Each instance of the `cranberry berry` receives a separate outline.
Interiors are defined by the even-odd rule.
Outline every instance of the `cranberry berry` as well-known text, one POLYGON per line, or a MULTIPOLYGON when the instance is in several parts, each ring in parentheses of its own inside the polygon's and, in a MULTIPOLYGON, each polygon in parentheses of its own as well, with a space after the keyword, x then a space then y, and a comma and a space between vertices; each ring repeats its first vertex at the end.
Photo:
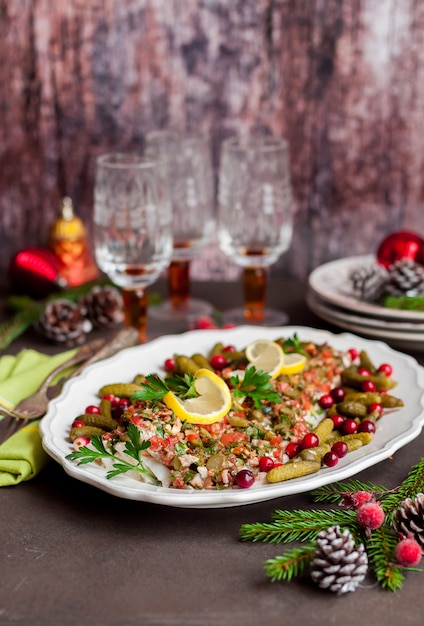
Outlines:
POLYGON ((372 433, 372 434, 376 432, 376 427, 374 423, 370 420, 363 420, 358 427, 358 432, 365 432, 372 433))
POLYGON ((333 422, 334 426, 335 429, 339 430, 342 426, 345 420, 345 419, 342 415, 336 414, 330 417, 333 422))
POLYGON ((301 444, 301 448, 303 449, 307 449, 317 447, 319 444, 319 440, 318 436, 314 433, 312 432, 308 432, 303 438, 301 444))
POLYGON ((259 468, 261 472, 267 472, 271 470, 275 465, 275 464, 274 460, 270 457, 266 456, 264 456, 259 459, 259 468))
POLYGON ((357 432, 358 428, 358 426, 355 420, 350 418, 346 418, 341 428, 341 432, 342 431, 344 435, 353 434, 357 432))
POLYGON ((98 406, 94 405, 90 405, 85 408, 85 413, 88 414, 100 414, 100 409, 98 406))
POLYGON ((174 371, 176 366, 175 361, 173 358, 167 358, 164 363, 164 370, 168 372, 172 372, 174 371))
POLYGON ((378 368, 378 372, 382 373, 386 376, 389 377, 392 375, 393 369, 391 365, 387 363, 382 363, 378 368))
POLYGON ((382 416, 383 411, 383 407, 381 403, 374 402, 368 405, 368 414, 372 414, 378 418, 382 416))
POLYGON ((371 376, 371 372, 368 369, 364 368, 358 368, 358 374, 361 376, 367 377, 371 376))
POLYGON ((334 405, 334 401, 333 397, 329 394, 325 394, 319 399, 319 403, 318 401, 320 407, 325 410, 330 408, 334 405))
POLYGON ((331 451, 325 454, 323 458, 323 463, 329 467, 333 467, 338 464, 339 459, 338 455, 335 452, 331 451))
POLYGON ((333 444, 331 448, 331 451, 335 453, 339 458, 343 458, 348 452, 348 448, 347 444, 343 441, 338 441, 333 444))
POLYGON ((301 449, 301 445, 299 443, 291 442, 287 444, 287 446, 285 452, 289 458, 292 458, 298 455, 301 449))
POLYGON ((333 398, 334 402, 342 402, 344 399, 346 394, 345 390, 341 387, 334 387, 330 392, 331 397, 333 398))
POLYGON ((364 392, 372 392, 376 391, 376 386, 374 382, 370 380, 366 380, 361 382, 361 390, 364 392))
POLYGON ((211 357, 210 363, 214 370, 218 370, 219 371, 225 368, 227 364, 227 362, 224 356, 220 354, 217 354, 211 357))
POLYGON ((239 471, 235 477, 236 484, 241 488, 248 488, 252 486, 255 481, 254 475, 253 474, 250 470, 246 469, 243 469, 239 471))

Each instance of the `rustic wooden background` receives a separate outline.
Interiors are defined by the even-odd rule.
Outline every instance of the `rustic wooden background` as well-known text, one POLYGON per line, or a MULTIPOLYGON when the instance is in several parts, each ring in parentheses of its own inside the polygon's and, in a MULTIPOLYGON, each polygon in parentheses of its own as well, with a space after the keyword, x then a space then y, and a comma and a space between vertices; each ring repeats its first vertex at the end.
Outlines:
MULTIPOLYGON (((111 149, 139 149, 146 131, 164 127, 200 129, 211 134, 215 167, 222 138, 237 131, 262 131, 286 137, 290 144, 296 222, 292 246, 272 271, 305 277, 318 264, 331 259, 375 251, 380 240, 388 233, 405 228, 424 234, 423 190, 424 120, 424 2, 413 0, 0 0, 0 268, 6 267, 13 252, 31 245, 45 246, 48 228, 55 218, 61 197, 69 194, 91 233, 93 166, 96 155, 111 149)), ((194 266, 194 278, 234 278, 236 268, 211 244, 194 266)))

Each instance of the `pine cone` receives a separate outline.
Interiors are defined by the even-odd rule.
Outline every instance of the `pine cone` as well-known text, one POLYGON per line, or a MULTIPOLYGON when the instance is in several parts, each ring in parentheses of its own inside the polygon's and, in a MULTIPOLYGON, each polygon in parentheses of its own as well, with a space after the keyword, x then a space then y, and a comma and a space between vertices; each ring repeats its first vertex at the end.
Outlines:
POLYGON ((83 313, 78 305, 71 301, 63 299, 57 299, 47 304, 39 320, 37 327, 40 333, 47 338, 55 343, 70 347, 83 344, 86 337, 86 333, 90 332, 92 328, 91 322, 85 318, 83 313))
POLYGON ((317 547, 311 563, 311 578, 321 588, 337 593, 338 595, 355 590, 365 577, 368 569, 368 558, 363 544, 356 546, 350 531, 345 529, 342 533, 339 526, 333 526, 320 532, 317 537, 317 547))
POLYGON ((402 258, 391 265, 388 269, 389 282, 386 287, 386 293, 393 296, 408 295, 418 295, 424 293, 424 267, 420 264, 411 259, 406 258, 402 258))
POLYGON ((117 325, 123 322, 124 318, 123 305, 123 300, 119 290, 114 287, 108 285, 103 287, 97 286, 93 287, 90 292, 81 298, 79 303, 85 315, 96 328, 109 328, 117 325))
POLYGON ((400 508, 394 512, 394 525, 397 532, 406 536, 406 537, 411 533, 413 534, 415 539, 424 550, 424 493, 418 493, 414 500, 407 498, 402 502, 400 508))
POLYGON ((378 265, 373 265, 360 267, 352 271, 349 276, 352 283, 354 294, 362 300, 370 302, 378 301, 384 292, 388 281, 388 274, 384 267, 378 265))

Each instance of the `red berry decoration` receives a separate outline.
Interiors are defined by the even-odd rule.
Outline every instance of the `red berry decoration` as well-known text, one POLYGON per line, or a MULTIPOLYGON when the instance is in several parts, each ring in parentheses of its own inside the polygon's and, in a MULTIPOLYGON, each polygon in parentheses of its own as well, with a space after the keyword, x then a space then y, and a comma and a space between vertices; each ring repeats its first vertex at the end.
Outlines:
POLYGON ((255 481, 254 475, 253 474, 250 470, 246 469, 243 469, 239 471, 235 477, 236 484, 241 488, 248 488, 252 486, 255 481))
POLYGON ((223 348, 223 352, 234 352, 236 349, 234 345, 228 345, 223 348))
POLYGON ((77 419, 73 421, 71 426, 73 427, 71 428, 77 428, 86 426, 85 422, 84 422, 81 420, 77 419))
POLYGON ((376 386, 374 382, 370 380, 366 380, 361 382, 361 390, 366 393, 367 392, 372 392, 376 391, 376 386))
POLYGON ((305 435, 302 440, 301 444, 301 448, 303 449, 307 449, 311 448, 316 447, 319 445, 319 439, 318 437, 315 433, 311 432, 305 435))
POLYGON ((212 367, 216 370, 220 371, 226 367, 227 363, 227 361, 224 356, 220 354, 216 354, 210 359, 210 363, 212 367))
POLYGON ((335 452, 331 451, 325 454, 323 458, 323 463, 329 467, 333 467, 338 464, 339 458, 339 457, 335 452))
POLYGON ((342 504, 349 509, 359 509, 363 504, 374 501, 374 497, 373 494, 367 491, 357 491, 359 492, 347 493, 343 494, 343 500, 342 504))
POLYGON ((357 509, 357 513, 356 517, 357 521, 360 526, 368 531, 374 530, 378 528, 383 524, 385 516, 384 512, 380 503, 376 502, 368 501, 363 504, 357 509))
POLYGON ((395 547, 394 552, 394 558, 402 567, 416 567, 420 562, 422 558, 422 549, 416 540, 411 535, 406 538, 401 539, 395 547))
POLYGON ((344 399, 346 394, 345 390, 341 387, 334 387, 330 392, 331 397, 333 398, 334 402, 342 402, 344 399))
POLYGON ((167 358, 164 363, 164 370, 168 372, 171 372, 175 370, 175 360, 172 358, 167 358))
POLYGON ((113 405, 114 405, 117 403, 118 399, 112 394, 105 394, 102 398, 102 399, 107 400, 113 405))
POLYGON ((275 465, 275 464, 274 460, 270 457, 266 456, 264 456, 259 459, 259 468, 261 472, 267 472, 271 470, 275 465))
POLYGON ((401 231, 390 234, 380 244, 377 251, 377 262, 387 268, 395 262, 404 258, 411 259, 420 264, 424 264, 424 240, 416 233, 409 231, 401 231))
POLYGON ((334 401, 333 397, 329 394, 325 394, 318 400, 319 405, 322 409, 326 410, 332 407, 334 403, 334 401))
POLYGON ((76 452, 79 448, 87 446, 90 442, 90 440, 88 437, 80 436, 78 438, 77 436, 73 442, 73 447, 76 452))
POLYGON ((358 425, 355 420, 350 418, 346 418, 343 423, 341 427, 341 432, 346 435, 352 434, 356 433, 358 429, 358 425))
POLYGON ((358 432, 376 433, 376 427, 374 423, 370 420, 363 420, 358 427, 358 432))
POLYGON ((342 415, 336 414, 330 417, 333 422, 334 426, 335 429, 340 430, 345 420, 345 419, 342 415))
POLYGON ((87 414, 100 414, 100 409, 98 406, 94 405, 90 405, 86 407, 85 412, 87 414))
POLYGON ((359 358, 360 354, 358 350, 354 348, 352 348, 348 350, 348 352, 351 358, 352 362, 356 361, 359 358))
POLYGON ((382 416, 383 411, 383 407, 381 403, 380 403, 375 402, 368 405, 368 413, 377 416, 378 418, 382 416))
POLYGON ((287 444, 287 446, 285 452, 289 457, 290 459, 298 455, 301 449, 301 445, 299 443, 291 442, 287 444))
POLYGON ((301 449, 301 445, 299 443, 291 442, 287 444, 287 446, 285 452, 289 457, 290 459, 298 455, 301 449))
POLYGON ((347 444, 343 441, 338 441, 332 445, 331 450, 334 453, 339 457, 337 458, 343 458, 348 452, 348 448, 347 444))
POLYGON ((368 369, 364 368, 358 368, 358 374, 361 376, 367 377, 371 376, 371 372, 368 369))
POLYGON ((387 363, 382 363, 378 368, 378 372, 382 373, 386 376, 389 377, 392 375, 393 371, 393 369, 391 365, 387 363))

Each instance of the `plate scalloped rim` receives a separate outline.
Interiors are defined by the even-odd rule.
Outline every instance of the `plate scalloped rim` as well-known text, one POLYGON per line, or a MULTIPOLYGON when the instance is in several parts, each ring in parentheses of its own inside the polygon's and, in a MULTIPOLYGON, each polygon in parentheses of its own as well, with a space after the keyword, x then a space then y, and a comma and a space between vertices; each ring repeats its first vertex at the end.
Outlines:
POLYGON ((398 352, 382 342, 365 339, 349 333, 334 334, 327 331, 298 326, 263 328, 255 326, 240 326, 233 329, 221 330, 196 330, 176 335, 166 335, 139 346, 128 348, 109 358, 90 366, 79 376, 66 382, 60 395, 51 401, 47 415, 39 422, 44 450, 62 466, 67 474, 117 497, 182 508, 221 508, 261 502, 289 495, 305 492, 330 483, 345 479, 385 459, 419 435, 424 423, 424 370, 413 357, 398 352), (345 349, 354 346, 368 350, 381 361, 392 361, 402 395, 414 404, 393 413, 395 420, 388 414, 384 417, 373 441, 365 447, 349 454, 334 468, 324 468, 309 476, 271 485, 257 486, 248 489, 212 490, 182 490, 149 485, 124 475, 108 480, 104 469, 94 464, 79 466, 65 457, 72 451, 67 438, 70 424, 76 415, 82 412, 85 406, 96 401, 96 393, 102 384, 132 379, 135 374, 140 372, 147 373, 160 370, 165 358, 176 352, 207 351, 218 341, 243 347, 254 338, 274 338, 291 336, 296 332, 301 339, 328 342, 337 348, 345 349), (400 419, 405 413, 405 426, 399 430, 400 419))

